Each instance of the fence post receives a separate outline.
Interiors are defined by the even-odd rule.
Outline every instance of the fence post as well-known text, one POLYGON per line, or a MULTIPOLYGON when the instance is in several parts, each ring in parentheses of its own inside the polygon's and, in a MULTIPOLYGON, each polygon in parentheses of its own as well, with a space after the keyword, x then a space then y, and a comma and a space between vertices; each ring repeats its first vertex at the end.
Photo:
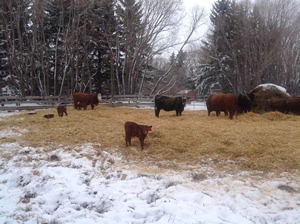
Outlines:
POLYGON ((137 95, 136 94, 134 99, 135 101, 135 107, 138 107, 138 100, 139 96, 137 95))
POLYGON ((21 97, 20 96, 16 96, 16 105, 17 107, 20 106, 21 102, 21 97))
POLYGON ((49 100, 50 101, 50 105, 53 106, 55 105, 53 98, 53 96, 51 94, 49 100))

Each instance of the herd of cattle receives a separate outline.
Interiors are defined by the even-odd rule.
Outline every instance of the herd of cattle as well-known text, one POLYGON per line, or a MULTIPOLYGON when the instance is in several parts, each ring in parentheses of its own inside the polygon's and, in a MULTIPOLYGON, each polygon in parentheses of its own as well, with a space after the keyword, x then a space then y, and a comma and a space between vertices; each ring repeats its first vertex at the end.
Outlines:
MULTIPOLYGON (((222 112, 232 120, 233 116, 238 114, 250 112, 251 110, 252 103, 255 97, 253 94, 244 95, 240 94, 238 95, 229 93, 227 94, 213 94, 209 95, 206 101, 207 110, 208 112, 208 117, 212 111, 215 111, 217 117, 222 112)), ((155 116, 159 117, 160 110, 171 111, 175 110, 177 116, 181 116, 185 106, 186 106, 186 97, 172 97, 157 95, 154 100, 155 106, 155 116)), ((142 125, 132 122, 126 122, 124 126, 125 130, 125 138, 126 146, 131 145, 131 137, 138 137, 143 151, 144 146, 144 140, 149 132, 152 128, 152 126, 142 125)), ((74 93, 73 96, 74 104, 74 108, 79 110, 83 109, 86 110, 89 104, 93 110, 101 101, 101 94, 74 93)), ((273 111, 278 111, 284 113, 292 113, 300 115, 300 98, 290 98, 279 100, 271 104, 270 107, 273 111)), ((58 106, 57 109, 58 115, 62 117, 64 113, 67 117, 67 108, 64 106, 58 106)), ((43 116, 46 118, 52 118, 54 114, 50 114, 43 116)))
MULTIPOLYGON (((213 94, 209 95, 206 101, 207 110, 208 112, 208 117, 212 111, 216 111, 216 116, 219 116, 221 112, 224 112, 226 116, 229 114, 229 118, 232 119, 234 115, 250 112, 251 110, 252 104, 256 96, 252 93, 244 95, 240 94, 239 95, 228 93, 226 94, 213 94)), ((155 96, 155 115, 159 118, 159 113, 161 109, 168 111, 175 110, 177 116, 182 114, 183 111, 186 104, 186 99, 183 97, 177 97, 155 96)), ((270 104, 271 111, 278 111, 286 114, 291 113, 298 115, 300 115, 300 98, 292 98, 282 99, 274 102, 270 104)))

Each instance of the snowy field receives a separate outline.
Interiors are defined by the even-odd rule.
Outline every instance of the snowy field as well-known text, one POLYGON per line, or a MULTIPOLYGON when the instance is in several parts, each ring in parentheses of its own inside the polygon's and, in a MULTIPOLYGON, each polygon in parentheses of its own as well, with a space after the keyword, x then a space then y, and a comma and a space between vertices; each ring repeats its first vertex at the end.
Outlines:
MULTIPOLYGON (((300 216, 299 173, 284 173, 278 174, 254 172, 233 172, 218 171, 213 168, 213 162, 191 167, 183 167, 181 171, 169 170, 163 170, 157 166, 146 163, 138 164, 133 161, 122 161, 122 156, 113 149, 102 149, 100 145, 93 145, 88 143, 67 150, 63 148, 49 145, 41 148, 34 148, 26 146, 22 142, 4 143, 0 140, 0 223, 49 223, 53 224, 76 223, 150 223, 209 224, 234 223, 238 224, 257 223, 267 224, 271 223, 294 224, 300 223, 300 216)), ((0 131, 0 139, 5 139, 18 135, 13 129, 0 131)), ((205 109, 205 104, 196 103, 187 105, 187 110, 205 109)), ((15 113, 0 112, 0 121, 15 113)), ((25 127, 21 132, 27 132, 25 127)))

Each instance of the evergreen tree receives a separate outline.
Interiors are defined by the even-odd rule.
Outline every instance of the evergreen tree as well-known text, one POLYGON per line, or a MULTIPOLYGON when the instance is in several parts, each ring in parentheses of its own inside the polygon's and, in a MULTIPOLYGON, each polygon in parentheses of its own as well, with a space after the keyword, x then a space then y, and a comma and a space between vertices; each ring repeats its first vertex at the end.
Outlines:
POLYGON ((122 93, 134 94, 138 91, 138 87, 142 66, 145 47, 143 41, 143 30, 144 28, 141 22, 142 18, 142 2, 134 0, 120 0, 117 7, 118 23, 118 29, 120 36, 120 45, 122 52, 119 53, 125 55, 119 59, 121 60, 119 63, 122 68, 118 78, 122 86, 122 93))
MULTIPOLYGON (((100 92, 104 94, 110 94, 112 90, 111 88, 112 76, 116 74, 117 65, 115 61, 118 49, 117 42, 118 37, 117 36, 116 29, 117 25, 115 15, 116 1, 106 0, 104 1, 100 1, 96 4, 95 4, 91 14, 94 22, 94 26, 92 29, 92 33, 93 41, 97 43, 93 50, 90 53, 90 59, 92 63, 96 69, 95 74, 96 74, 93 78, 93 88, 95 92, 100 92)), ((117 86, 115 82, 114 87, 115 89, 117 86)))
POLYGON ((218 0, 213 6, 210 17, 213 27, 212 33, 208 37, 207 41, 204 40, 202 50, 204 55, 201 63, 199 67, 199 78, 197 84, 196 82, 198 92, 205 95, 209 94, 211 87, 218 85, 222 88, 222 92, 231 92, 231 80, 228 78, 232 75, 231 66, 232 61, 230 57, 228 43, 232 42, 233 36, 233 26, 231 18, 232 8, 234 3, 230 0, 218 0))

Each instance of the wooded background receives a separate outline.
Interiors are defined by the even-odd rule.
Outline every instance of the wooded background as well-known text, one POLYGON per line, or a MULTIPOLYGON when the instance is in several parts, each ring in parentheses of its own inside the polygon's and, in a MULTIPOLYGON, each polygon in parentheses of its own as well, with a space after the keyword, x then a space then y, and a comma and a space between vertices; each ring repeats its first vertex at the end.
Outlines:
POLYGON ((224 0, 217 0, 210 14, 211 27, 205 37, 198 37, 196 32, 203 24, 205 16, 203 8, 195 8, 188 24, 189 28, 183 38, 178 35, 184 15, 181 0, 13 0, 0 1, 0 92, 5 94, 27 96, 70 95, 74 92, 99 92, 106 95, 125 94, 151 95, 161 93, 173 94, 182 89, 191 89, 202 95, 209 94, 211 88, 218 88, 223 92, 247 92, 262 83, 272 83, 285 87, 292 95, 300 95, 300 13, 299 0, 258 0, 253 2, 249 0, 238 1, 224 0), (170 57, 165 53, 175 51, 170 57))

